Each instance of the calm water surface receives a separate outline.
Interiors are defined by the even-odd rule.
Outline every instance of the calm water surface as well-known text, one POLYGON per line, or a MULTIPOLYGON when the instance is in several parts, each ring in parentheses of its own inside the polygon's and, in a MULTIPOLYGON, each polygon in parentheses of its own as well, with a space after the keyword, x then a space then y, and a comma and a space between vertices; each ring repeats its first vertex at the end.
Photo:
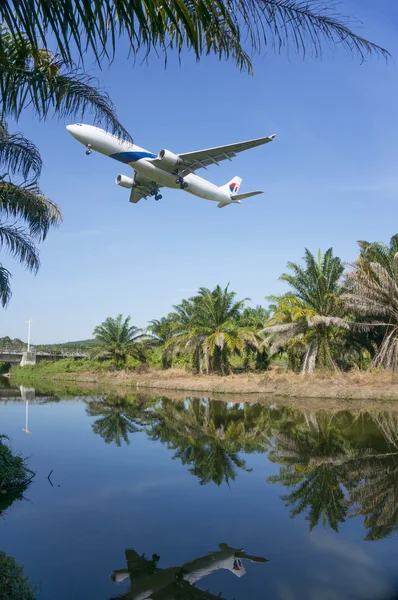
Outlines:
POLYGON ((55 390, 47 393, 22 388, 0 390, 0 431, 11 438, 13 451, 29 457, 28 464, 37 476, 21 498, 0 501, 0 549, 16 559, 32 582, 39 587, 39 600, 108 600, 112 598, 166 600, 182 599, 269 600, 387 600, 398 595, 398 415, 389 413, 303 412, 278 405, 229 403, 192 397, 180 402, 137 394, 123 398, 98 394, 67 397, 55 390))

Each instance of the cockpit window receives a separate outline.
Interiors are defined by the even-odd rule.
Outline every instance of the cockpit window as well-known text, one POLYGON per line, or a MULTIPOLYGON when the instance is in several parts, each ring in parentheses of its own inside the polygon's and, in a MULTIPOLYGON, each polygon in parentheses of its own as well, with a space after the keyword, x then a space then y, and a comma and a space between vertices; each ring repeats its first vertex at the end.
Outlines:
POLYGON ((81 123, 77 123, 77 126, 82 126, 82 124, 81 123))

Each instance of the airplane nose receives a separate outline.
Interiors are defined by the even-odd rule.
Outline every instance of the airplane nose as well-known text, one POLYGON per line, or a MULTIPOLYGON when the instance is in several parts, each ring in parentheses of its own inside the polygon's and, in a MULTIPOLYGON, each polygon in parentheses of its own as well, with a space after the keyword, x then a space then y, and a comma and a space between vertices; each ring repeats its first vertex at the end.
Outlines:
POLYGON ((77 131, 77 126, 73 124, 71 124, 66 126, 67 131, 74 137, 76 137, 77 131))

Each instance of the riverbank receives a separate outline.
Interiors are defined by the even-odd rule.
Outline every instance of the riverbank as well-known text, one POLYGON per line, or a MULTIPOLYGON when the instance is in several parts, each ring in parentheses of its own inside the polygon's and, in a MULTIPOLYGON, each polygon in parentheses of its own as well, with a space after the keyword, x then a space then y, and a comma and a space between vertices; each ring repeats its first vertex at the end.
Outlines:
POLYGON ((164 371, 154 369, 139 373, 130 371, 82 372, 48 373, 38 365, 37 371, 34 367, 13 369, 10 379, 17 384, 26 384, 39 385, 40 381, 94 385, 103 388, 124 388, 136 390, 177 391, 200 394, 204 393, 252 396, 263 395, 288 398, 307 398, 353 400, 371 400, 398 401, 398 376, 394 376, 391 371, 382 371, 373 373, 357 371, 344 374, 316 374, 310 377, 302 377, 298 374, 270 371, 260 374, 251 373, 225 376, 193 375, 182 369, 172 369, 164 371))

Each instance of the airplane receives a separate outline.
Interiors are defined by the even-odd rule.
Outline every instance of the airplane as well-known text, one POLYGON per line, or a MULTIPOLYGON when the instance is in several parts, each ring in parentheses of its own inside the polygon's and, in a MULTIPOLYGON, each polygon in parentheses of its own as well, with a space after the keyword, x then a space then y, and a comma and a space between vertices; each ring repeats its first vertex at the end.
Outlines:
POLYGON ((116 184, 124 188, 131 189, 130 200, 134 204, 149 196, 154 196, 155 200, 163 198, 159 192, 161 187, 178 188, 204 199, 217 202, 220 209, 231 204, 239 204, 241 200, 263 193, 262 191, 238 193, 242 181, 241 177, 235 177, 225 185, 218 187, 207 180, 195 174, 196 170, 207 167, 225 160, 231 160, 237 153, 271 142, 275 139, 276 133, 270 136, 208 149, 179 154, 175 154, 167 149, 162 149, 157 155, 101 129, 94 126, 77 123, 65 127, 73 137, 86 146, 86 154, 90 155, 94 150, 132 167, 134 171, 133 178, 121 174, 116 177, 116 184))
POLYGON ((125 553, 127 564, 127 569, 115 570, 111 575, 111 580, 117 584, 130 579, 130 588, 126 593, 117 595, 118 600, 188 600, 222 600, 221 594, 215 595, 196 587, 197 582, 218 570, 224 569, 241 578, 246 572, 243 562, 245 560, 257 563, 265 563, 269 561, 262 557, 246 554, 243 549, 230 548, 226 543, 220 543, 218 551, 213 552, 177 567, 158 568, 157 564, 161 558, 154 553, 151 560, 131 549, 127 549, 125 553))

